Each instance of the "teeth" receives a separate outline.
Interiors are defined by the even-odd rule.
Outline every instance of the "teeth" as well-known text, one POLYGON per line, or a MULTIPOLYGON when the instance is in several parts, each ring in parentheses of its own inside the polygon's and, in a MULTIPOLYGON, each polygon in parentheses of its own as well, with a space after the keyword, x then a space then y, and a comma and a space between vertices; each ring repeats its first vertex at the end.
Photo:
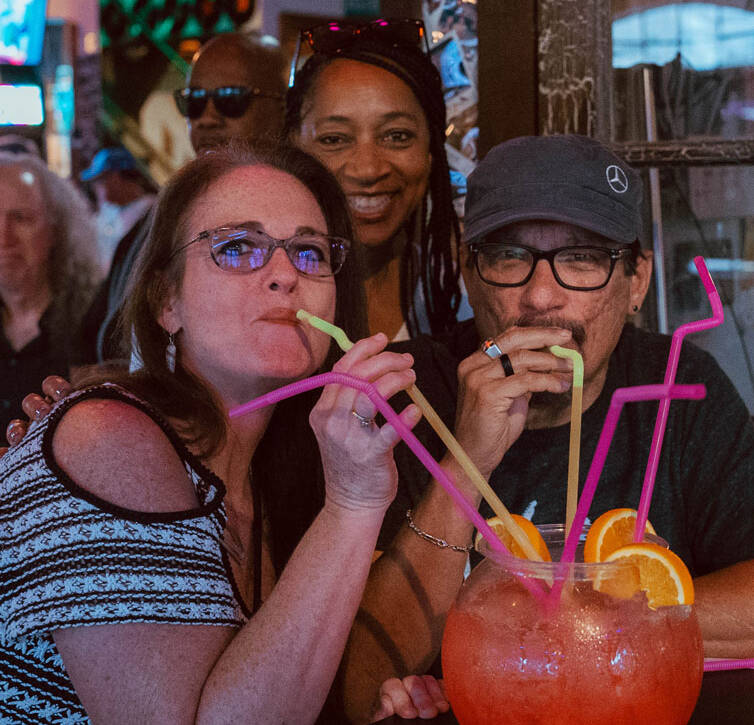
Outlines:
POLYGON ((391 198, 391 194, 382 194, 378 195, 349 195, 348 199, 351 209, 358 213, 376 213, 384 211, 390 203, 391 198))

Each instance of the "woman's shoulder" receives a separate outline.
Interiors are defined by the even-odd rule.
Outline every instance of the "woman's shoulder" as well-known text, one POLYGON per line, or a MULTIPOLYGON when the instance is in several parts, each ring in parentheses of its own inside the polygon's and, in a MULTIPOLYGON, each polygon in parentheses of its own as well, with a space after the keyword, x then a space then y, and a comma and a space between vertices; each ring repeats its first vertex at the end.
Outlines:
POLYGON ((148 512, 162 512, 188 510, 197 507, 196 495, 189 479, 181 456, 164 423, 141 401, 118 391, 115 395, 112 388, 93 389, 63 408, 51 433, 51 451, 54 464, 76 486, 100 500, 128 510, 148 512))

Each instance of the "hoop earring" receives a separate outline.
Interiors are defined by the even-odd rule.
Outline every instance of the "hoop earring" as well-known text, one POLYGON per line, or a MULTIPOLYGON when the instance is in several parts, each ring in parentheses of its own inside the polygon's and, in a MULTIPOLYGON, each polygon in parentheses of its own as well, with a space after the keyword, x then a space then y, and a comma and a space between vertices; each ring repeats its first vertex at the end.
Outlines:
POLYGON ((166 366, 171 373, 175 373, 176 355, 177 351, 173 333, 168 333, 168 344, 166 348, 165 356, 166 366))

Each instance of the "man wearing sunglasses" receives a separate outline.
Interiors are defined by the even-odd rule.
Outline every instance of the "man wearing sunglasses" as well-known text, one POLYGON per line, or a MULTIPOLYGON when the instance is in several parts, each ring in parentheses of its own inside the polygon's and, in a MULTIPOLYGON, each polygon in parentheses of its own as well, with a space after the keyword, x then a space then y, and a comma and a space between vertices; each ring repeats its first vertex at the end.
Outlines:
POLYGON ((192 146, 197 153, 238 138, 253 143, 276 138, 280 132, 283 120, 285 85, 285 63, 279 46, 241 33, 227 33, 212 38, 197 51, 187 78, 186 87, 176 91, 174 95, 178 109, 186 117, 192 146))
MULTIPOLYGON (((457 439, 509 510, 541 524, 564 522, 568 474, 572 370, 570 363, 549 351, 553 344, 579 351, 584 364, 580 483, 586 478, 614 389, 663 382, 671 338, 634 327, 651 279, 652 254, 640 248, 642 183, 639 174, 597 141, 579 135, 517 138, 492 149, 468 179, 462 271, 475 316, 442 339, 419 338, 395 347, 413 353, 418 386, 441 415, 454 424, 457 439)), ((705 400, 672 400, 649 516, 654 527, 684 561, 695 579, 696 604, 708 657, 748 657, 754 655, 754 618, 750 604, 754 594, 754 431, 744 402, 712 357, 688 341, 683 344, 676 382, 706 384, 705 400)), ((358 635, 391 643, 380 666, 372 662, 362 677, 373 686, 390 674, 421 673, 438 651, 444 617, 463 577, 473 528, 437 483, 422 487, 428 476, 406 451, 396 451, 402 487, 384 529, 384 542, 399 536, 404 560, 392 563, 407 574, 389 602, 370 606, 358 635)), ((624 406, 589 514, 592 519, 611 508, 638 506, 657 413, 657 403, 631 403, 624 406)), ((426 426, 417 432, 442 460, 469 500, 476 502, 485 518, 494 515, 454 460, 440 446, 426 426)))

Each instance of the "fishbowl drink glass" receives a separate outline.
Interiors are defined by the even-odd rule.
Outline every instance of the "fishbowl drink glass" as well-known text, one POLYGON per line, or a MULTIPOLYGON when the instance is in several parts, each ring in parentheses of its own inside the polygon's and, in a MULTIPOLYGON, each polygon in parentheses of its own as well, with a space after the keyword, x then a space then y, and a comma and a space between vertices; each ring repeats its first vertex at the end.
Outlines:
POLYGON ((624 562, 592 564, 576 563, 567 567, 559 604, 548 609, 520 582, 523 575, 547 593, 557 574, 564 537, 563 525, 539 526, 554 562, 534 562, 491 552, 483 541, 480 550, 486 557, 469 575, 448 615, 442 645, 442 664, 446 690, 455 715, 461 725, 563 723, 614 725, 643 723, 678 725, 689 721, 699 693, 703 674, 702 638, 693 606, 681 605, 650 609, 644 593, 629 594, 638 588, 638 573, 633 565, 624 562))

